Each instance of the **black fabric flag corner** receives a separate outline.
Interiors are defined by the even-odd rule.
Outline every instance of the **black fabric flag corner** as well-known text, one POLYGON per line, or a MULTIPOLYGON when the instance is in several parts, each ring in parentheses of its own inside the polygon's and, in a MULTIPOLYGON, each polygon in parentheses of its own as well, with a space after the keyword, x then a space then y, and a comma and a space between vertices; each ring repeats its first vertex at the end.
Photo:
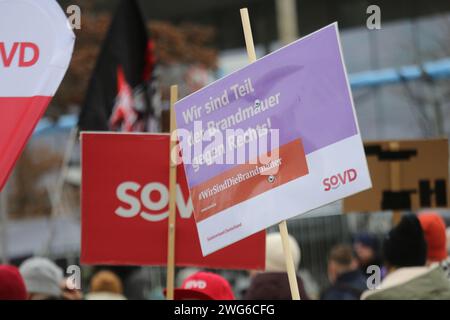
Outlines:
POLYGON ((154 111, 151 104, 153 92, 153 81, 152 77, 155 64, 155 57, 153 51, 153 43, 148 36, 145 22, 138 5, 135 0, 122 0, 115 14, 103 45, 93 74, 90 81, 85 101, 80 114, 78 126, 80 130, 140 131, 147 131, 148 122, 154 111))

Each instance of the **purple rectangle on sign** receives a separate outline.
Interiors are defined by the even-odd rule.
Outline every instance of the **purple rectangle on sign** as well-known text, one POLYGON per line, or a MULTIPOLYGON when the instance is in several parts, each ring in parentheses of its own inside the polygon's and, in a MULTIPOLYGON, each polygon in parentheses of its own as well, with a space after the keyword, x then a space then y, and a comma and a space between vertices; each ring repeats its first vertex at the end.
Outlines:
MULTIPOLYGON (((357 127, 338 38, 337 24, 335 23, 272 53, 242 69, 223 78, 177 102, 175 108, 178 128, 193 132, 195 115, 205 129, 212 122, 220 131, 224 130, 220 124, 226 123, 230 116, 238 122, 227 128, 244 130, 264 124, 273 129, 279 129, 280 146, 299 138, 302 139, 306 154, 310 153, 358 133, 357 127), (251 117, 246 117, 258 99, 266 109, 251 117)), ((228 170, 237 164, 225 164, 203 165, 196 172, 192 164, 185 162, 186 174, 190 188, 228 170)), ((202 141, 202 147, 208 146, 212 141, 202 141)))

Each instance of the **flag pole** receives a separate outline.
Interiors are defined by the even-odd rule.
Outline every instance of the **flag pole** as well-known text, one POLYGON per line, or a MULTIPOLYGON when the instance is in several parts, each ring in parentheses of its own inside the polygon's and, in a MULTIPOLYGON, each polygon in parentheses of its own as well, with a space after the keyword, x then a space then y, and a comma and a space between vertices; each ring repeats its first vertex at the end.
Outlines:
MULTIPOLYGON (((300 300, 300 298, 295 268, 293 260, 292 253, 290 249, 289 237, 286 219, 279 224, 279 228, 282 240, 284 255, 291 293, 293 300, 300 300)), ((245 40, 249 62, 252 63, 257 60, 251 28, 249 16, 247 7, 240 9, 241 18, 244 32, 245 40)))
POLYGON ((172 151, 176 146, 176 122, 174 106, 178 99, 178 85, 172 85, 170 89, 170 129, 169 168, 169 201, 168 234, 168 249, 167 272, 167 290, 166 294, 167 300, 174 300, 175 267, 175 237, 176 215, 176 194, 177 166, 176 159, 172 159, 172 151))

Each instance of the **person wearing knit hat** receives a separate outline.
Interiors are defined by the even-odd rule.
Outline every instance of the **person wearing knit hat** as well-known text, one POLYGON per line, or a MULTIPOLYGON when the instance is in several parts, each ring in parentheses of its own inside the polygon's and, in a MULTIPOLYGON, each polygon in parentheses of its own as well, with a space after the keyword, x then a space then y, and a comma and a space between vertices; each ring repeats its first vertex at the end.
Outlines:
POLYGON ((34 257, 24 261, 19 268, 21 274, 24 280, 28 295, 29 300, 46 300, 61 299, 62 295, 62 290, 61 286, 63 279, 63 273, 62 269, 49 259, 40 257, 34 257))
MULTIPOLYGON (((292 300, 289 283, 286 271, 285 257, 283 250, 282 239, 280 233, 271 233, 266 236, 266 267, 265 272, 259 273, 253 276, 249 287, 244 295, 244 299, 249 300, 292 300)), ((295 238, 289 235, 290 248, 296 271, 298 268, 300 263, 301 253, 300 248, 295 238)), ((300 293, 301 300, 310 300, 305 290, 302 279, 297 275, 298 286, 300 293)))
POLYGON ((390 231, 383 244, 384 256, 388 268, 394 268, 420 266, 424 266, 426 261, 427 247, 422 228, 419 221, 415 215, 410 214, 403 217, 400 223, 390 231))
POLYGON ((427 263, 430 264, 435 262, 439 262, 445 260, 448 256, 447 249, 446 232, 446 228, 445 223, 442 217, 438 214, 434 212, 427 212, 419 215, 419 220, 423 229, 427 245, 427 263))
POLYGON ((116 274, 111 271, 107 270, 102 270, 97 273, 92 277, 90 285, 90 293, 86 295, 86 300, 126 300, 126 298, 123 294, 123 287, 122 282, 116 274))
POLYGON ((418 218, 414 214, 409 214, 402 217, 400 223, 391 230, 386 237, 383 244, 385 263, 388 269, 388 273, 377 289, 371 289, 364 292, 361 299, 374 300, 395 299, 415 300, 420 299, 441 299, 446 300, 450 299, 450 283, 442 269, 438 266, 431 268, 425 265, 427 256, 427 246, 422 228, 418 218))
MULTIPOLYGON (((265 270, 268 272, 287 272, 286 266, 281 235, 280 233, 269 233, 266 238, 266 253, 265 270)), ((301 257, 301 253, 300 248, 296 240, 289 234, 289 240, 291 253, 293 258, 295 269, 297 270, 299 266, 301 257)))
POLYGON ((8 265, 0 265, 0 300, 27 300, 27 294, 24 282, 22 277, 19 271, 16 267, 8 265))
POLYGON ((450 279, 450 261, 448 257, 447 244, 446 227, 445 222, 441 216, 436 212, 424 212, 418 216, 425 235, 427 246, 427 265, 440 265, 443 269, 449 279, 450 279))

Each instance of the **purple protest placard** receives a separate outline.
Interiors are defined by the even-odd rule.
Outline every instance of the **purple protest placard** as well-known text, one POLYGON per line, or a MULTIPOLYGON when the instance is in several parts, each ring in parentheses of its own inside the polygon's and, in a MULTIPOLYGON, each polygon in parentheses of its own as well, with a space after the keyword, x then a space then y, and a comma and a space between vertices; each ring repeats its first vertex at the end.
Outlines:
POLYGON ((337 24, 332 24, 279 50, 179 101, 175 107, 178 131, 188 183, 190 188, 203 253, 208 254, 278 222, 368 188, 371 184, 339 41, 337 24), (333 188, 326 190, 330 182, 333 188))

